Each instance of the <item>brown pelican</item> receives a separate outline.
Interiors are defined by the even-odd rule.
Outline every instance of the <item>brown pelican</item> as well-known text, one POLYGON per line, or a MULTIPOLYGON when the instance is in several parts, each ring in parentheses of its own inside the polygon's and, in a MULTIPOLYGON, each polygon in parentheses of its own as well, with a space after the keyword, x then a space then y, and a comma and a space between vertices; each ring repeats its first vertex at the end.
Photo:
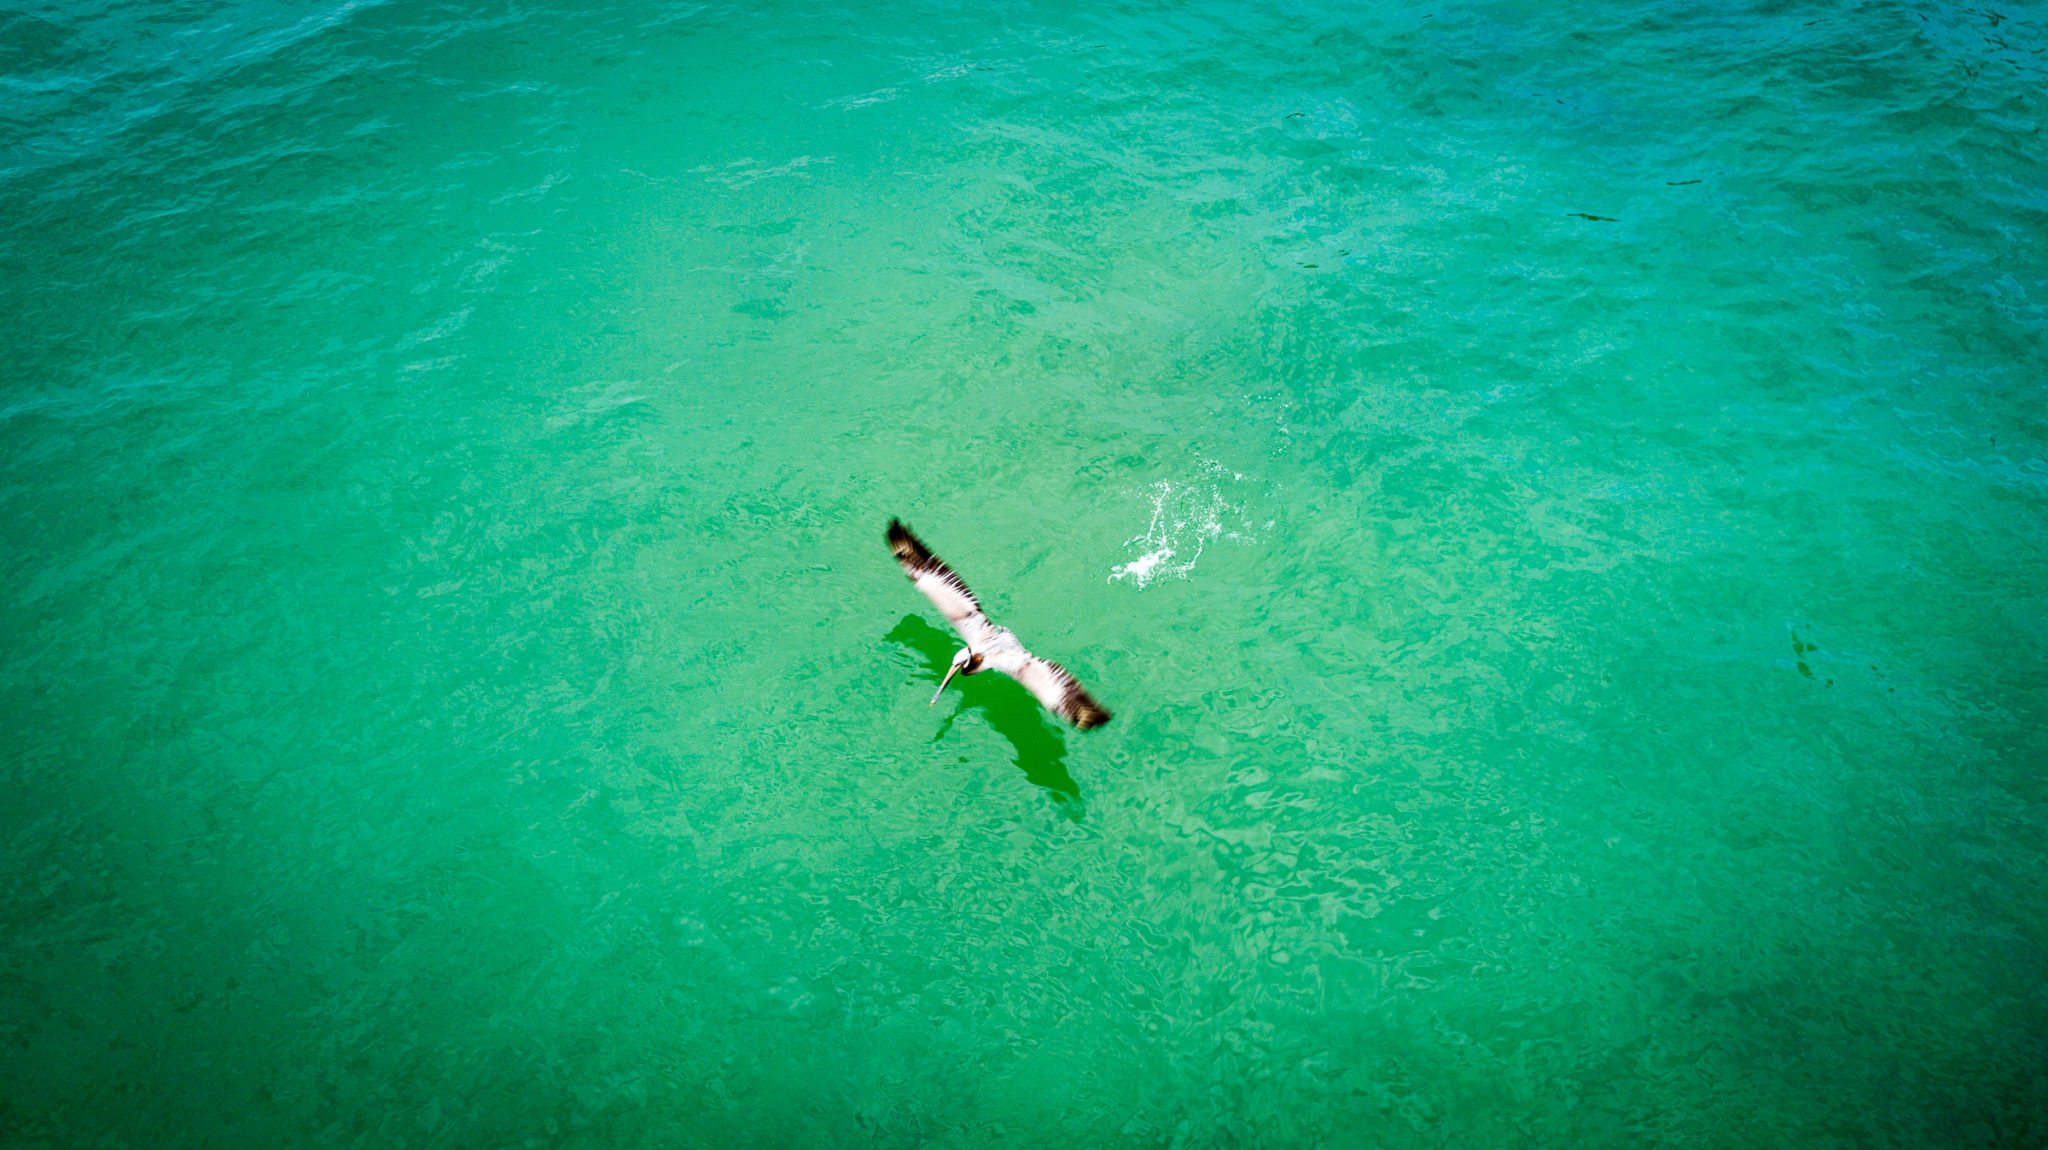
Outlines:
POLYGON ((886 535, 892 551, 914 585, 938 607, 967 645, 957 653, 931 702, 935 704, 955 673, 971 675, 991 667, 1016 679, 1044 705, 1083 730, 1105 724, 1112 716, 1060 665, 1031 655, 1008 628, 994 625, 985 615, 973 593, 953 570, 937 557, 899 521, 892 518, 886 535))

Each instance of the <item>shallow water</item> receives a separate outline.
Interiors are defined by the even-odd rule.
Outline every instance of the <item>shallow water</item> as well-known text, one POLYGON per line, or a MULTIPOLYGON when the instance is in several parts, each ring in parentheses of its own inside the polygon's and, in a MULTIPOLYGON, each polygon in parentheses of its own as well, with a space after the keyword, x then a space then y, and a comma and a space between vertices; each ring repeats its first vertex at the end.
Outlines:
POLYGON ((224 4, 0 9, 0 555, 0 874, 0 1132, 15 1146, 537 1145, 1744 1146, 2038 1145, 2048 1107, 2048 659, 2048 197, 2042 179, 2048 28, 2024 11, 1926 6, 899 6, 894 8, 224 4), (1014 684, 981 675, 927 707, 951 640, 881 545, 890 515, 906 518, 1033 648, 1070 666, 1118 716, 1097 732, 1056 728, 1014 684))

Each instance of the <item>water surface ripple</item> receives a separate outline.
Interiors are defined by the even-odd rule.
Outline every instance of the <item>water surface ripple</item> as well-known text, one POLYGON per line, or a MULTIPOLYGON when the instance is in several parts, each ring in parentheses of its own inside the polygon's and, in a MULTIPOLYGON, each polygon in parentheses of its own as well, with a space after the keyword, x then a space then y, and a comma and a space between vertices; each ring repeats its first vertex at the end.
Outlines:
POLYGON ((0 597, 0 1140, 19 1146, 2017 1146, 2039 1144, 2048 1107, 2048 589, 2048 199, 2042 185, 2048 27, 2023 11, 1930 5, 1334 5, 499 6, 53 3, 0 10, 0 597), (1118 715, 1086 736, 1049 723, 1014 685, 983 676, 928 706, 950 639, 881 546, 891 514, 912 523, 1031 645, 1070 666, 1118 715))

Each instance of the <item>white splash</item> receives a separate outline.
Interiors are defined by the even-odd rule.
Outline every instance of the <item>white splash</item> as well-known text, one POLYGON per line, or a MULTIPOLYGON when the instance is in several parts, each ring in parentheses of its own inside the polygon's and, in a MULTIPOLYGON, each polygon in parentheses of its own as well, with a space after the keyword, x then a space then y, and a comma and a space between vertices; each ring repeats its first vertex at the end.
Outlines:
MULTIPOLYGON (((1161 481, 1150 488, 1151 516, 1145 532, 1126 541, 1126 546, 1142 548, 1142 554, 1111 569, 1109 581, 1130 580, 1142 589, 1162 575, 1187 579, 1210 542, 1223 535, 1222 517, 1228 509, 1219 486, 1199 483, 1190 485, 1161 481)), ((1218 467, 1218 472, 1241 478, 1218 467)))
POLYGON ((1149 583, 1155 570, 1160 563, 1171 558, 1175 554, 1171 548, 1163 548, 1113 568, 1110 576, 1110 580, 1119 580, 1133 576, 1141 588, 1149 583))

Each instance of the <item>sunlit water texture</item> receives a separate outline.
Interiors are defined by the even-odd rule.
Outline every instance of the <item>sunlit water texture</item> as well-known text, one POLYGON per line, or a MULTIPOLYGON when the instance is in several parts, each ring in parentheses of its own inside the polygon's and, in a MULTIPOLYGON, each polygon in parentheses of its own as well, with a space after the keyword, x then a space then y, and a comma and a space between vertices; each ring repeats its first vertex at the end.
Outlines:
POLYGON ((2048 1141, 2048 327, 2048 31, 2035 11, 1939 5, 440 5, 225 3, 0 6, 0 720, 0 1142, 10 1146, 2024 1147, 2048 1141), (1117 718, 1077 734, 995 674, 959 681, 928 707, 954 640, 882 546, 889 516, 906 519, 1033 649, 1070 667, 1117 718))

